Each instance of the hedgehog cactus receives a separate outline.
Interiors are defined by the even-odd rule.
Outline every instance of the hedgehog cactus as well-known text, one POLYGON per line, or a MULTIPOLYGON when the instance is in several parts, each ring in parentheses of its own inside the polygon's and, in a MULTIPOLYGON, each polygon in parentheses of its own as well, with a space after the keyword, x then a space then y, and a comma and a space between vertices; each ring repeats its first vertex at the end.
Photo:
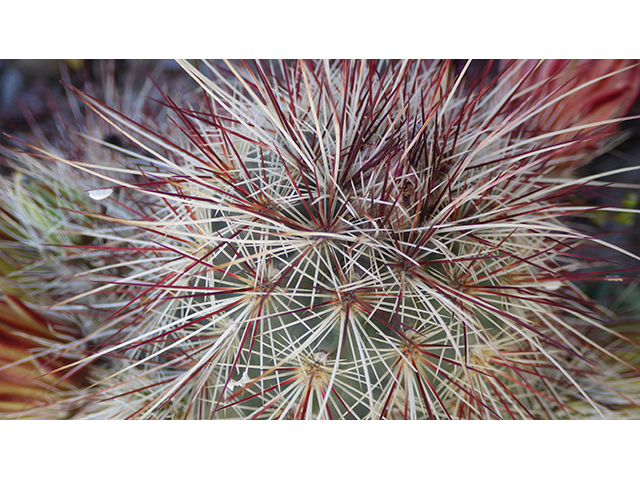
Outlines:
MULTIPOLYGON (((584 127, 588 135, 579 136, 580 124, 545 133, 528 129, 556 103, 551 81, 537 83, 539 95, 520 102, 517 92, 532 85, 508 69, 496 77, 455 75, 450 62, 324 62, 224 65, 179 63, 199 87, 174 99, 167 87, 160 89, 171 121, 159 117, 155 127, 126 115, 73 88, 74 94, 132 145, 118 160, 74 155, 32 144, 29 150, 44 159, 35 163, 28 153, 14 154, 14 169, 28 161, 38 176, 87 193, 66 211, 58 236, 65 244, 39 246, 47 252, 34 263, 62 264, 87 282, 84 290, 63 295, 60 289, 43 288, 35 303, 74 318, 87 337, 69 345, 85 357, 69 369, 70 373, 91 362, 92 388, 77 391, 68 408, 82 406, 78 418, 414 419, 457 418, 565 418, 611 415, 622 404, 633 408, 640 392, 618 387, 623 374, 636 378, 638 370, 596 340, 593 330, 615 335, 600 319, 609 314, 589 301, 571 282, 585 278, 578 245, 594 239, 569 227, 566 218, 589 209, 567 203, 566 199, 587 181, 554 177, 557 165, 567 165, 582 144, 598 139, 598 127, 609 128, 616 120, 600 118, 584 127), (610 396, 593 393, 595 385, 610 385, 610 396)), ((4 282, 26 291, 29 266, 5 276, 4 282)), ((24 220, 9 213, 1 226, 13 247, 24 241, 7 226, 24 220)), ((3 210, 15 197, 15 179, 3 181, 3 210)), ((622 73, 635 72, 633 95, 637 93, 638 68, 624 67, 622 73)))

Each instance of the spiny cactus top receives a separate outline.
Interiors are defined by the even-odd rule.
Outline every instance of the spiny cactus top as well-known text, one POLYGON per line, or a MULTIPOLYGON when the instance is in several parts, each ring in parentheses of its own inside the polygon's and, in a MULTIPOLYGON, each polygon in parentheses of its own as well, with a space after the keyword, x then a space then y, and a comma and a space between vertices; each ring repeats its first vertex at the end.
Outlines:
MULTIPOLYGON (((563 120, 549 113, 561 105, 565 114, 587 81, 555 85, 558 75, 533 82, 527 63, 510 64, 499 75, 456 73, 450 62, 321 62, 225 63, 179 63, 198 86, 161 85, 160 111, 141 119, 141 110, 122 112, 72 88, 92 111, 72 148, 33 141, 12 153, 14 176, 2 180, 3 289, 78 327, 83 334, 26 357, 69 356, 66 372, 85 371, 90 387, 65 386, 46 402, 13 415, 47 416, 64 407, 79 418, 422 419, 447 418, 564 418, 612 415, 632 409, 638 397, 636 369, 619 356, 617 334, 601 323, 607 312, 593 304, 571 282, 583 278, 579 244, 590 238, 570 228, 565 218, 587 210, 567 200, 586 180, 567 178, 573 168, 590 157, 586 145, 598 144, 612 121, 608 118, 563 120), (628 372, 633 377, 623 385, 618 380, 628 372)), ((622 65, 617 76, 638 70, 622 65)))

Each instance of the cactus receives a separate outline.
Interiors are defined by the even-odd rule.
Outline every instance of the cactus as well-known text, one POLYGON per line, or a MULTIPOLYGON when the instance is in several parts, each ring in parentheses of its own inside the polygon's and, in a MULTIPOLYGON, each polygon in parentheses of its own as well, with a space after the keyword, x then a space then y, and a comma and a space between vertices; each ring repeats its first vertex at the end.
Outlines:
MULTIPOLYGON (((197 88, 159 86, 163 115, 144 120, 120 111, 73 87, 69 89, 103 122, 130 144, 105 160, 104 136, 86 133, 75 146, 79 154, 31 143, 12 155, 15 170, 34 169, 27 180, 18 175, 2 180, 3 248, 19 249, 31 242, 31 257, 3 277, 3 288, 18 296, 34 294, 32 303, 74 319, 86 336, 67 345, 81 358, 66 369, 87 371, 93 385, 64 400, 78 418, 415 419, 475 418, 488 419, 613 417, 621 406, 636 416, 638 370, 617 353, 638 345, 606 325, 610 312, 590 301, 573 283, 588 279, 579 245, 591 242, 621 250, 570 226, 572 217, 589 215, 589 207, 571 204, 571 195, 593 180, 569 177, 577 165, 591 159, 618 118, 589 118, 589 124, 549 124, 549 111, 581 92, 587 80, 555 89, 553 74, 533 84, 525 63, 510 63, 494 78, 487 69, 476 75, 456 74, 452 62, 321 62, 240 64, 179 63, 197 88), (40 226, 25 233, 26 214, 16 215, 17 204, 42 212, 28 220, 40 226), (21 184, 33 189, 30 204, 17 193, 21 184), (54 280, 63 267, 74 284, 54 280)), ((639 70, 633 66, 622 66, 613 76, 639 70)), ((38 408, 20 414, 38 417, 38 408)))

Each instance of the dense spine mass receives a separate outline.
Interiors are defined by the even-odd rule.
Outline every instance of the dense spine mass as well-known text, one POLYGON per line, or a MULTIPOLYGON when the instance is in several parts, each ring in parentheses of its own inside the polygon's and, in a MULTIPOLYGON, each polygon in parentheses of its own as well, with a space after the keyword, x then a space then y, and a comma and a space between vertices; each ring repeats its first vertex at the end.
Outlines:
POLYGON ((457 72, 451 62, 394 62, 326 61, 216 64, 179 62, 197 88, 158 87, 161 105, 153 122, 122 113, 77 90, 71 89, 128 147, 118 146, 91 132, 79 137, 88 150, 75 156, 53 146, 31 145, 14 156, 13 169, 26 173, 2 180, 2 245, 22 256, 14 271, 4 274, 2 288, 18 295, 39 294, 29 299, 83 331, 83 336, 46 351, 69 354, 67 372, 83 371, 91 380, 86 388, 67 387, 51 402, 17 415, 42 415, 64 406, 80 418, 420 419, 449 418, 579 418, 635 411, 637 370, 618 354, 633 343, 602 323, 608 312, 592 303, 571 282, 584 279, 579 245, 591 238, 570 228, 565 219, 588 210, 567 201, 586 181, 567 177, 574 166, 589 159, 583 145, 596 143, 611 120, 543 129, 560 101, 583 89, 580 83, 553 87, 554 76, 532 83, 527 64, 512 63, 498 74, 457 72), (55 279, 65 271, 74 288, 55 279), (15 213, 29 204, 37 216, 15 213))

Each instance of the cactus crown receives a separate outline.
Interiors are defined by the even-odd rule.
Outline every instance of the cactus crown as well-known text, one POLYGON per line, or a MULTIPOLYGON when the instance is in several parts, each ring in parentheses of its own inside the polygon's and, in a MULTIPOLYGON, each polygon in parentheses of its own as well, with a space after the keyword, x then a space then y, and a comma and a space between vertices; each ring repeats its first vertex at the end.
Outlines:
POLYGON ((584 353, 603 350, 589 336, 600 314, 570 282, 577 265, 572 249, 587 237, 560 221, 572 210, 561 203, 579 182, 554 180, 554 168, 566 159, 562 154, 579 141, 554 143, 552 134, 526 132, 526 125, 551 102, 544 98, 530 104, 513 102, 508 84, 484 76, 465 84, 448 63, 376 62, 306 62, 261 65, 241 71, 237 65, 196 67, 183 61, 181 65, 201 87, 180 107, 165 93, 162 98, 173 119, 153 130, 76 90, 76 94, 133 145, 120 165, 51 155, 58 162, 97 176, 100 190, 80 202, 70 221, 92 240, 75 272, 101 284, 58 305, 105 309, 109 312, 88 328, 94 343, 85 364, 101 357, 109 360, 91 370, 97 383, 87 417, 235 418, 566 418, 578 411, 569 403, 580 402, 591 412, 602 413, 604 407, 587 390, 598 376, 603 356, 584 353), (89 261, 97 255, 109 256, 99 264, 89 261))

